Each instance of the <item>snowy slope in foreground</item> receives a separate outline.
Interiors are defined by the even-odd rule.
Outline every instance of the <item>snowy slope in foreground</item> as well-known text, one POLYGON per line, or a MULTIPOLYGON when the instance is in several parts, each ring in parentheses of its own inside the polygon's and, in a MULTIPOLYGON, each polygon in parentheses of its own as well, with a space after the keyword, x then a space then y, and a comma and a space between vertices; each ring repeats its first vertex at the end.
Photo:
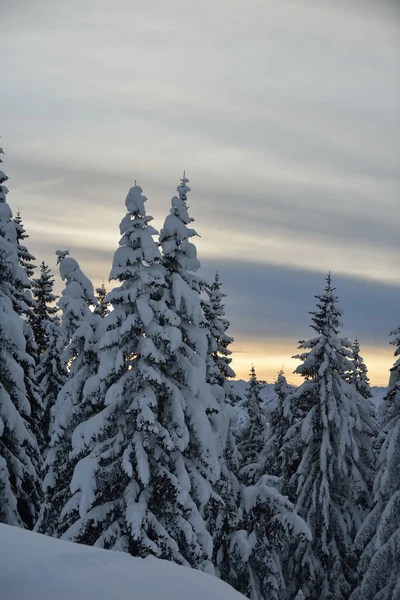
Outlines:
POLYGON ((98 549, 58 540, 17 528, 0 524, 0 600, 205 600, 244 600, 243 596, 218 579, 194 570, 151 557, 144 559, 133 558, 123 553, 98 549))

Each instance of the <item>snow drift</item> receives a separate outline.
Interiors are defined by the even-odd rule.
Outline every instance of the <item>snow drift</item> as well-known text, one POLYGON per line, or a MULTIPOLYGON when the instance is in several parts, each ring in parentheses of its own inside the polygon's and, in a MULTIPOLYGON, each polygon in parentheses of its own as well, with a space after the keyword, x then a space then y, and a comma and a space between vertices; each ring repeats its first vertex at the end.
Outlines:
POLYGON ((55 539, 15 527, 0 524, 0 600, 202 600, 206 598, 214 600, 244 600, 243 596, 218 579, 194 570, 152 557, 144 559, 133 558, 127 554, 99 549, 55 539))

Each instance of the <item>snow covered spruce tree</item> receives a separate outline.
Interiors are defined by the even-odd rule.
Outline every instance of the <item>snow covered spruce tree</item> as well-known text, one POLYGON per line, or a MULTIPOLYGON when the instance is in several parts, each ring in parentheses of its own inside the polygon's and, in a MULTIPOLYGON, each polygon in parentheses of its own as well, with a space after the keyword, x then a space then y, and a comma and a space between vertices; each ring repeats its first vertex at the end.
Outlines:
POLYGON ((230 325, 228 320, 225 316, 225 307, 222 300, 227 296, 221 290, 221 282, 217 271, 213 284, 205 284, 206 299, 202 301, 202 306, 206 322, 206 326, 209 336, 209 346, 207 364, 207 382, 212 385, 217 384, 226 390, 226 398, 231 404, 235 404, 239 401, 239 397, 235 392, 229 380, 235 377, 236 375, 231 366, 232 359, 229 347, 234 339, 226 333, 230 325))
POLYGON ((109 302, 106 300, 107 296, 107 292, 104 282, 100 287, 96 288, 97 301, 97 305, 95 309, 96 314, 104 318, 108 313, 109 302))
POLYGON ((17 237, 17 245, 18 247, 17 252, 20 266, 24 269, 29 279, 31 279, 33 275, 36 268, 34 263, 36 259, 29 251, 27 247, 23 243, 29 236, 26 232, 25 228, 22 221, 21 212, 18 210, 16 217, 14 218, 14 222, 16 227, 17 237))
POLYGON ((347 599, 354 585, 354 565, 351 559, 353 541, 364 517, 371 505, 371 494, 375 469, 373 442, 377 432, 377 426, 373 409, 369 401, 359 394, 355 387, 346 381, 348 373, 354 370, 350 343, 339 336, 340 311, 329 274, 323 294, 316 297, 318 301, 316 311, 312 313, 312 328, 318 333, 314 338, 300 343, 300 348, 305 351, 295 357, 302 361, 295 371, 305 378, 303 384, 286 398, 300 418, 287 432, 283 455, 298 455, 298 465, 285 490, 295 504, 297 513, 307 521, 314 539, 309 545, 303 563, 302 581, 307 582, 303 589, 305 597, 314 599, 335 598, 335 600, 347 599))
POLYGON ((252 485, 259 477, 258 469, 259 457, 264 447, 267 439, 268 429, 266 417, 261 401, 261 383, 257 378, 254 366, 251 366, 249 388, 247 392, 245 401, 243 405, 246 411, 248 419, 243 428, 239 431, 237 436, 240 459, 240 465, 239 478, 242 483, 252 485))
MULTIPOLYGON (((255 600, 277 600, 281 598, 293 599, 300 590, 300 568, 302 556, 307 542, 311 537, 309 530, 303 519, 294 513, 293 504, 279 492, 280 479, 270 473, 274 461, 278 462, 278 457, 271 454, 276 445, 275 439, 270 436, 265 414, 261 406, 260 385, 253 366, 251 376, 246 406, 250 418, 241 433, 239 446, 242 462, 242 468, 239 474, 242 483, 238 499, 239 508, 236 531, 231 537, 229 557, 230 570, 228 582, 240 592, 255 600)), ((285 385, 288 393, 293 388, 288 386, 284 377, 280 374, 279 387, 281 396, 285 385)))
MULTIPOLYGON (((212 542, 202 516, 202 508, 210 498, 212 482, 219 477, 217 448, 205 409, 218 407, 205 382, 205 358, 196 354, 183 342, 181 330, 182 319, 177 313, 175 299, 183 314, 193 316, 191 337, 198 340, 203 354, 207 349, 206 338, 195 321, 201 318, 200 300, 175 276, 173 290, 168 285, 158 248, 152 237, 155 232, 145 211, 145 199, 139 186, 134 186, 126 198, 127 213, 120 225, 121 236, 120 245, 115 254, 110 278, 121 283, 107 295, 114 310, 103 319, 106 329, 100 343, 100 366, 96 380, 104 410, 77 427, 73 435, 73 456, 79 457, 71 483, 72 496, 62 513, 69 525, 62 537, 88 544, 127 551, 136 556, 154 555, 193 567, 211 570, 212 542)), ((174 251, 184 267, 184 252, 178 243, 174 251)), ((184 242, 185 230, 179 223, 179 234, 184 242)), ((183 208, 173 198, 173 207, 183 208)))
POLYGON ((384 418, 383 441, 380 452, 377 475, 374 485, 374 507, 364 522, 357 536, 355 546, 356 550, 361 556, 358 567, 358 571, 361 582, 351 597, 352 600, 397 600, 400 596, 400 439, 400 327, 392 332, 393 338, 391 342, 396 347, 395 354, 397 359, 392 370, 392 380, 384 400, 384 418))
POLYGON ((23 225, 20 213, 18 212, 17 216, 10 224, 10 231, 14 228, 13 239, 14 237, 13 245, 15 245, 18 258, 19 265, 22 269, 24 276, 15 280, 14 290, 12 295, 12 299, 14 310, 22 317, 25 342, 25 351, 29 359, 24 368, 24 378, 26 391, 31 407, 31 412, 29 419, 32 430, 39 444, 41 451, 44 445, 44 439, 42 429, 42 419, 44 409, 35 375, 35 365, 37 361, 38 353, 38 349, 33 330, 30 323, 30 320, 34 312, 35 303, 32 297, 31 288, 31 277, 34 272, 35 266, 33 262, 35 258, 22 243, 28 236, 23 225))
POLYGON ((347 380, 354 385, 359 393, 365 398, 372 398, 372 394, 370 386, 370 381, 368 375, 368 370, 363 358, 360 354, 360 345, 357 337, 352 344, 352 360, 354 364, 354 369, 347 375, 347 380))
POLYGON ((57 320, 49 320, 43 324, 43 328, 46 335, 46 348, 40 356, 39 361, 36 367, 36 379, 44 410, 41 422, 42 437, 44 444, 42 452, 45 458, 50 442, 53 427, 54 407, 59 393, 68 378, 68 374, 65 363, 63 359, 63 352, 61 331, 60 324, 57 320))
POLYGON ((209 417, 213 430, 219 441, 219 459, 221 474, 214 487, 213 492, 205 509, 205 516, 208 530, 213 538, 213 560, 218 576, 226 581, 232 580, 230 549, 231 537, 238 527, 239 484, 237 478, 239 467, 239 456, 235 435, 237 415, 236 407, 240 398, 229 379, 235 377, 235 373, 230 365, 232 360, 229 346, 234 339, 226 333, 230 325, 225 316, 225 308, 222 301, 225 295, 221 290, 221 283, 217 272, 213 284, 205 284, 206 298, 202 299, 202 306, 205 318, 205 329, 208 340, 208 350, 206 364, 206 378, 218 403, 218 412, 210 412, 209 417))
POLYGON ((272 448, 274 444, 269 431, 265 413, 261 408, 260 397, 260 385, 253 368, 251 374, 251 383, 247 397, 247 408, 250 418, 241 434, 241 442, 239 446, 242 468, 239 474, 242 483, 239 499, 239 525, 236 532, 232 537, 230 558, 231 570, 234 574, 229 582, 237 589, 255 600, 286 598, 293 598, 298 591, 296 587, 299 577, 298 566, 301 561, 301 551, 297 551, 297 547, 304 549, 305 542, 311 537, 304 520, 294 514, 292 502, 280 494, 280 479, 270 473, 272 466, 272 448), (297 563, 293 559, 293 553, 296 553, 297 563))
POLYGON ((239 524, 237 530, 231 538, 230 551, 230 578, 228 582, 251 600, 279 600, 283 598, 290 600, 301 597, 301 579, 300 575, 302 558, 306 545, 311 539, 311 533, 304 520, 294 512, 293 504, 278 491, 279 479, 265 473, 266 465, 261 457, 259 461, 259 479, 252 485, 241 487, 239 513, 239 524))
MULTIPOLYGON (((225 491, 235 485, 235 479, 231 476, 236 454, 231 425, 231 416, 226 408, 226 396, 228 385, 219 386, 215 381, 210 387, 209 353, 212 334, 203 311, 199 294, 202 290, 202 284, 195 274, 200 266, 195 245, 189 240, 198 234, 187 226, 194 220, 189 216, 187 207, 188 181, 184 176, 177 189, 179 195, 172 198, 170 213, 167 217, 160 235, 160 242, 163 252, 163 264, 165 269, 166 289, 164 296, 167 305, 181 321, 179 327, 182 337, 182 342, 176 367, 172 364, 174 377, 187 404, 186 413, 189 429, 189 440, 187 456, 193 456, 194 461, 190 467, 192 494, 200 513, 206 512, 208 527, 218 540, 215 547, 216 554, 220 549, 220 543, 226 532, 223 524, 232 507, 224 504, 225 491), (213 502, 219 495, 219 501, 213 502), (222 462, 222 477, 220 461, 222 462)), ((224 559, 220 555, 218 568, 221 572, 224 559)), ((211 546, 203 546, 209 558, 211 546)))
MULTIPOLYGON (((35 303, 32 297, 32 284, 31 279, 36 268, 34 262, 36 259, 22 242, 29 237, 23 225, 20 210, 17 215, 13 220, 15 226, 16 236, 16 245, 19 264, 26 274, 25 281, 19 283, 16 287, 16 291, 14 305, 17 312, 23 317, 27 324, 32 325, 30 320, 34 312, 35 303)), ((37 344, 34 332, 31 328, 26 326, 25 329, 25 334, 27 342, 27 351, 32 357, 36 361, 38 351, 37 344)))
MULTIPOLYGON (((0 352, 0 522, 23 527, 32 528, 35 522, 40 502, 40 481, 39 476, 41 461, 37 441, 31 426, 32 418, 32 408, 26 384, 25 372, 30 371, 32 360, 26 351, 25 324, 15 309, 17 293, 27 284, 27 275, 19 264, 17 250, 17 238, 15 224, 12 220, 12 212, 6 200, 7 188, 4 184, 8 177, 0 169, 0 352)), ((4 153, 0 147, 0 154, 4 153)))
POLYGON ((95 412, 99 411, 97 389, 92 384, 93 376, 97 374, 98 362, 97 345, 101 319, 90 310, 96 303, 92 284, 82 272, 76 260, 68 256, 68 251, 57 251, 61 279, 66 282, 58 304, 62 312, 60 341, 48 347, 49 354, 58 347, 62 353, 61 359, 68 367, 68 379, 58 393, 57 399, 52 409, 52 427, 49 446, 45 463, 45 476, 43 484, 44 499, 36 527, 37 531, 59 538, 69 525, 68 511, 71 495, 70 488, 74 470, 78 457, 72 455, 72 436, 77 426, 95 412))
POLYGON ((40 277, 32 279, 32 293, 34 304, 34 310, 29 317, 29 321, 32 328, 37 346, 38 357, 43 354, 47 346, 47 335, 46 328, 49 321, 56 323, 58 321, 57 317, 58 309, 55 305, 58 296, 53 293, 54 279, 50 269, 43 261, 40 265, 40 277))
POLYGON ((41 422, 44 442, 44 452, 46 452, 50 441, 51 429, 51 418, 52 410, 59 392, 66 380, 67 376, 66 366, 62 358, 63 346, 60 329, 60 321, 57 314, 59 309, 54 304, 59 297, 53 293, 54 278, 48 266, 43 261, 40 266, 40 277, 32 279, 32 290, 35 307, 30 319, 38 349, 37 365, 35 370, 37 382, 44 410, 41 422))
POLYGON ((286 398, 294 391, 295 387, 287 382, 283 369, 278 374, 274 387, 276 395, 273 408, 268 417, 268 432, 266 442, 262 452, 265 465, 265 472, 273 476, 281 477, 282 473, 282 465, 286 463, 288 459, 291 460, 291 457, 283 457, 281 452, 286 434, 288 430, 295 420, 290 404, 286 402, 286 398))

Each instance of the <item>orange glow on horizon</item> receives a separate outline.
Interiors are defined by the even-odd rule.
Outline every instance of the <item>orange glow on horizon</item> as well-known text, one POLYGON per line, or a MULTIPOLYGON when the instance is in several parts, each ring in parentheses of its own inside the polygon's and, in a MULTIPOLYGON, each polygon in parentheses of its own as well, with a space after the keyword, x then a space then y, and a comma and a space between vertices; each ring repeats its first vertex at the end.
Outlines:
MULTIPOLYGON (((263 343, 258 340, 236 340, 231 346, 232 354, 232 366, 236 373, 237 379, 249 380, 250 366, 254 365, 258 377, 272 383, 282 367, 289 382, 297 385, 303 381, 299 375, 293 373, 299 361, 290 357, 297 353, 297 343, 290 340, 276 340, 263 343)), ((378 386, 387 387, 389 378, 389 370, 393 365, 394 360, 392 347, 388 344, 387 348, 368 346, 361 346, 361 353, 369 370, 369 375, 372 386, 378 386)))

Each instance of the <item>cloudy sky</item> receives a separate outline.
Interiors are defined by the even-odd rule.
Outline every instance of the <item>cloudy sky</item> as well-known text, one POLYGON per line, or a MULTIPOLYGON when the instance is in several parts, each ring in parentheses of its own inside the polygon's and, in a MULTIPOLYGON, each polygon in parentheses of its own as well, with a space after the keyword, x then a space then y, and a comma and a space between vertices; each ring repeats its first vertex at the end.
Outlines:
POLYGON ((19 206, 30 237, 30 250, 55 268, 54 249, 67 247, 96 284, 107 280, 127 191, 136 179, 149 199, 148 210, 160 229, 183 168, 191 181, 190 212, 195 219, 203 275, 211 278, 217 268, 224 283, 234 343, 234 365, 239 376, 245 376, 253 361, 259 375, 271 380, 283 364, 291 381, 297 341, 311 336, 308 311, 314 309, 314 295, 323 289, 325 272, 331 270, 344 313, 344 336, 359 336, 374 385, 385 385, 394 351, 388 344, 388 332, 400 323, 400 168, 400 4, 395 0, 202 0, 194 3, 181 0, 69 0, 7 0, 2 9, 2 38, 0 131, 6 156, 3 167, 9 177, 9 201, 15 212, 19 206))

